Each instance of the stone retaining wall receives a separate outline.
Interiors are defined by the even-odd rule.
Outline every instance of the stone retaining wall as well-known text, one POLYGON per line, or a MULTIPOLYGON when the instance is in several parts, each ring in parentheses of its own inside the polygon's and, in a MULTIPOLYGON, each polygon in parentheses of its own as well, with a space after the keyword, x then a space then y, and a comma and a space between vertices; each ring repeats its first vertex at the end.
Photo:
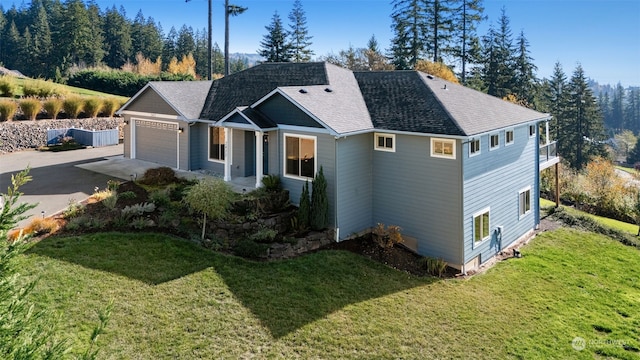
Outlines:
POLYGON ((0 122, 0 154, 26 150, 35 148, 46 145, 47 141, 47 129, 70 128, 79 128, 91 130, 105 130, 118 128, 120 132, 120 139, 122 139, 123 118, 95 118, 91 119, 68 119, 27 121, 29 120, 0 122))

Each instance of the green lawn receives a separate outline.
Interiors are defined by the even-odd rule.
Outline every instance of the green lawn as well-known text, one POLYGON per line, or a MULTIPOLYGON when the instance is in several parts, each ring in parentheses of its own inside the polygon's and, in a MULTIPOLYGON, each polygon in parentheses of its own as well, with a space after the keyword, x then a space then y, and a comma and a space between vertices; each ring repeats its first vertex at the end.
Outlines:
POLYGON ((39 277, 39 283, 32 296, 35 303, 61 315, 60 335, 72 336, 73 353, 80 353, 97 319, 96 309, 104 308, 110 299, 114 299, 115 307, 105 334, 100 339, 101 359, 194 359, 281 358, 320 359, 357 358, 362 359, 497 358, 564 358, 591 359, 598 356, 625 359, 637 359, 640 354, 640 251, 602 236, 566 229, 541 234, 522 250, 523 258, 503 261, 485 273, 466 280, 417 278, 349 253, 338 251, 321 251, 287 261, 262 263, 210 252, 194 244, 163 235, 106 233, 79 237, 49 238, 37 244, 21 259, 25 273, 39 277), (586 339, 586 349, 577 352, 571 345, 575 337, 586 339))
MULTIPOLYGON (((629 233, 635 236, 638 232, 638 225, 625 222, 595 215, 582 211, 576 209, 571 207, 564 207, 565 211, 572 215, 577 216, 585 216, 591 218, 595 220, 602 225, 610 228, 629 233)), ((546 208, 550 208, 555 206, 555 202, 540 198, 540 206, 542 209, 546 208)))

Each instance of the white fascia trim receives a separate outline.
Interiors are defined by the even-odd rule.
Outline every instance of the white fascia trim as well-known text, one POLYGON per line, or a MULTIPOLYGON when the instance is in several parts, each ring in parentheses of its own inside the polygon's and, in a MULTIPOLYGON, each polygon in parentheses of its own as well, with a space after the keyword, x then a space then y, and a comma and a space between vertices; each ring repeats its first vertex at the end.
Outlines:
POLYGON ((332 133, 327 129, 325 128, 314 128, 301 126, 289 125, 280 125, 279 124, 278 129, 285 131, 307 132, 308 133, 322 134, 335 135, 332 133))
POLYGON ((371 129, 366 129, 344 133, 337 135, 336 138, 345 138, 349 136, 353 136, 358 135, 372 133, 381 133, 401 135, 407 135, 425 137, 431 137, 451 139, 462 140, 466 140, 470 138, 467 136, 452 135, 428 133, 424 133, 405 131, 389 130, 385 129, 369 128, 371 129))
POLYGON ((241 111, 247 107, 235 107, 237 108, 226 115, 221 119, 217 122, 220 126, 234 115, 237 114, 250 123, 248 124, 230 123, 233 125, 228 125, 228 127, 232 127, 244 129, 248 129, 256 131, 262 131, 262 129, 258 126, 249 118, 241 111))
POLYGON ((289 96, 283 91, 278 87, 265 96, 254 103, 250 107, 254 108, 272 96, 277 93, 281 95, 291 103, 326 129, 328 130, 331 135, 338 136, 339 134, 332 128, 318 118, 314 114, 310 112, 289 96))
POLYGON ((541 122, 545 122, 551 120, 552 116, 551 116, 547 114, 548 116, 515 124, 511 124, 507 126, 499 128, 497 128, 487 131, 466 136, 467 139, 470 139, 476 137, 482 136, 493 133, 503 130, 512 129, 516 127, 519 127, 524 125, 537 124, 541 122))
POLYGON ((172 120, 177 120, 189 122, 190 121, 182 116, 172 115, 153 113, 125 110, 120 113, 124 114, 138 117, 139 116, 172 120))

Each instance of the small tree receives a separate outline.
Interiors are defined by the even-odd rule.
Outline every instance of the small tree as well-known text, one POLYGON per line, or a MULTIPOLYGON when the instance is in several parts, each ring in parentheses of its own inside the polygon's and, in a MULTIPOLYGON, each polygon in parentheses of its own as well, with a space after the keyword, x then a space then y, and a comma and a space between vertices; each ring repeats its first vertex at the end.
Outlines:
POLYGON ((639 190, 636 194, 636 197, 633 211, 636 223, 639 227, 638 231, 637 236, 640 236, 640 192, 639 190))
POLYGON ((191 210, 203 214, 203 222, 201 238, 204 240, 207 221, 207 217, 214 219, 219 219, 224 218, 227 214, 230 206, 235 194, 229 185, 222 180, 217 178, 207 178, 201 180, 189 189, 184 200, 191 210))
POLYGON ((311 206, 310 198, 308 181, 306 181, 303 187, 299 205, 298 214, 298 223, 301 228, 308 228, 310 224, 310 220, 311 206))
POLYGON ((323 169, 322 166, 316 175, 312 183, 311 210, 310 223, 311 229, 318 231, 326 228, 328 224, 328 208, 327 187, 327 183, 323 173, 323 169))

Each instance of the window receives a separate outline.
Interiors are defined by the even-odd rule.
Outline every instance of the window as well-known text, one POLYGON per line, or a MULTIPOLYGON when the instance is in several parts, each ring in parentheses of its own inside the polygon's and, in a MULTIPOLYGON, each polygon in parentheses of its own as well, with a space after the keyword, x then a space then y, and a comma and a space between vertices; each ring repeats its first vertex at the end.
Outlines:
POLYGON ((532 137, 536 134, 536 126, 534 125, 530 125, 529 128, 529 136, 532 137))
POLYGON ((519 216, 521 217, 527 214, 531 211, 531 192, 530 187, 524 189, 519 192, 519 216))
POLYGON ((494 134, 490 135, 490 150, 492 150, 498 148, 500 144, 499 141, 499 134, 494 134))
POLYGON ((209 131, 209 159, 215 161, 225 161, 225 133, 224 128, 218 127, 211 127, 209 131))
POLYGON ((456 156, 455 151, 455 140, 449 139, 431 138, 431 157, 437 157, 444 158, 455 159, 456 156))
POLYGON ((478 243, 483 241, 489 238, 489 229, 490 215, 489 208, 487 208, 473 215, 473 235, 474 243, 478 243))
POLYGON ((385 134, 375 133, 375 141, 374 148, 377 150, 395 152, 395 135, 391 134, 385 134))
POLYGON ((316 137, 297 135, 289 135, 285 134, 285 175, 287 176, 313 178, 316 172, 316 163, 315 159, 316 149, 316 137))
POLYGON ((470 142, 470 155, 476 155, 480 153, 480 139, 472 139, 470 142))
POLYGON ((505 145, 509 145, 514 143, 514 130, 507 130, 505 133, 505 145))

